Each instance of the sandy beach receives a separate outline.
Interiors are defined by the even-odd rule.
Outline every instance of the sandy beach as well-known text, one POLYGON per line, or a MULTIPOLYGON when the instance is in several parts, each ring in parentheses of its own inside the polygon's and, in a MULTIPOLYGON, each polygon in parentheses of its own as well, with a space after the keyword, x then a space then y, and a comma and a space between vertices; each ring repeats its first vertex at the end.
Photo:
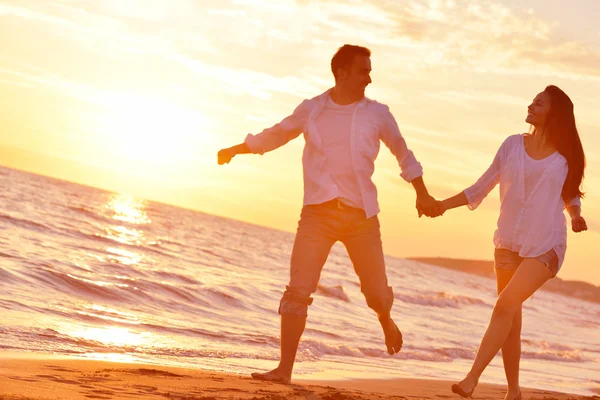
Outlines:
MULTIPOLYGON (((230 399, 269 400, 302 399, 325 400, 440 399, 459 397, 449 392, 450 382, 429 379, 365 380, 335 381, 296 381, 290 385, 255 381, 246 376, 193 369, 167 367, 152 365, 60 358, 43 355, 17 355, 11 353, 0 355, 0 400, 68 399, 146 399, 207 400, 230 399)), ((524 389, 524 399, 565 400, 598 399, 598 396, 589 397, 529 389, 524 389)), ((504 388, 496 385, 481 384, 477 389, 475 399, 503 399, 504 388)))

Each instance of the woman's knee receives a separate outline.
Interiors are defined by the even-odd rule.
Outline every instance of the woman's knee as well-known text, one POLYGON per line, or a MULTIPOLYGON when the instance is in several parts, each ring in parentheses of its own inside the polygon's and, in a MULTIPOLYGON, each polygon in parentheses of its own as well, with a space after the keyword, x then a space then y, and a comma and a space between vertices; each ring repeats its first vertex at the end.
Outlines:
POLYGON ((519 310, 520 310, 521 304, 518 300, 513 299, 508 296, 504 296, 501 294, 498 298, 494 307, 493 311, 493 315, 498 316, 506 317, 510 317, 510 316, 514 317, 519 310))

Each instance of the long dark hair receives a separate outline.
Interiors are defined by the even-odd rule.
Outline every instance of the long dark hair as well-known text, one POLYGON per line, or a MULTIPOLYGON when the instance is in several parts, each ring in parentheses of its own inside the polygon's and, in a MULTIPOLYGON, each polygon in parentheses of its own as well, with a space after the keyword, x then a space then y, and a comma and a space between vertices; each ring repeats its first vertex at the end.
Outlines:
POLYGON ((584 193, 580 189, 584 176, 584 170, 586 166, 586 160, 582 144, 577 130, 574 113, 574 105, 570 98, 559 87, 550 85, 545 88, 544 92, 550 96, 550 110, 547 117, 544 129, 544 133, 547 139, 556 146, 558 152, 566 158, 568 165, 568 173, 562 191, 562 198, 566 203, 575 197, 583 197, 584 193))

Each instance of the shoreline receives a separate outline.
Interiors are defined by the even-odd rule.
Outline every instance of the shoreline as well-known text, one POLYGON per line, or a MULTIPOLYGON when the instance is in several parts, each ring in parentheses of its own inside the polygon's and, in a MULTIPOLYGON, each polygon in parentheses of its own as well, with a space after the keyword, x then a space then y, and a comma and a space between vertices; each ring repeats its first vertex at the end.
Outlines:
MULTIPOLYGON (((0 352, 0 400, 95 399, 138 399, 210 400, 225 399, 271 400, 299 399, 316 400, 388 400, 411 399, 436 400, 441 398, 460 399, 449 390, 452 382, 434 379, 350 380, 296 380, 289 385, 252 380, 249 376, 215 371, 148 364, 93 360, 33 353, 0 352)), ((583 400, 600 399, 600 396, 586 396, 533 389, 523 389, 524 399, 555 400, 583 400)), ((480 383, 475 392, 476 399, 504 399, 505 386, 480 383)))

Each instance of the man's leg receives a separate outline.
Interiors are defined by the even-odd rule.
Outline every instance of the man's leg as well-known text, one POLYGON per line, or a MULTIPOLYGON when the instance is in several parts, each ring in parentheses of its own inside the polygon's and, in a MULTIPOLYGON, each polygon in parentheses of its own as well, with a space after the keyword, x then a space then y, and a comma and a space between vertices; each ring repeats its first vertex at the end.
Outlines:
POLYGON ((392 289, 388 284, 385 268, 385 263, 381 239, 379 222, 377 217, 365 218, 364 213, 357 212, 352 224, 349 224, 342 240, 352 261, 361 284, 361 291, 365 297, 368 306, 376 312, 384 333, 386 346, 389 354, 394 354, 399 352, 402 346, 402 335, 390 315, 391 308, 394 300, 392 289))
POLYGON ((279 313, 281 317, 280 361, 278 367, 266 373, 253 373, 252 377, 256 379, 274 381, 285 383, 290 383, 293 368, 299 343, 305 327, 308 307, 312 302, 311 295, 316 291, 322 268, 326 261, 333 244, 337 241, 337 220, 330 215, 330 209, 324 206, 304 206, 293 247, 290 265, 290 282, 280 302, 279 313))

